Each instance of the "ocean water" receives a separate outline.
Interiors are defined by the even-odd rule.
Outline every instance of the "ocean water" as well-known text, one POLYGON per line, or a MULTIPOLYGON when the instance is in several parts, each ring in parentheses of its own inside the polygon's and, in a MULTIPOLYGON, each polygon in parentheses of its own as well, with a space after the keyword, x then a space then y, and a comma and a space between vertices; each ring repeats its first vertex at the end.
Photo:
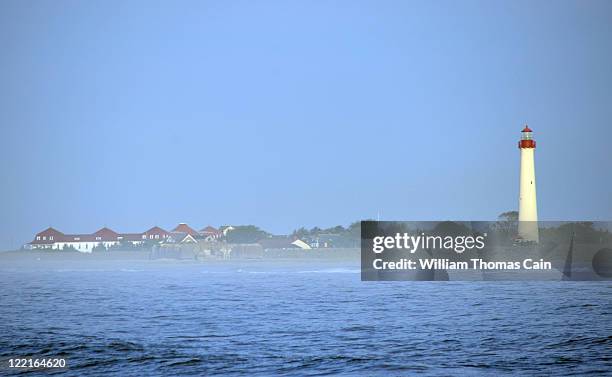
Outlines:
MULTIPOLYGON (((114 375, 131 376, 154 375, 347 375, 380 376, 427 375, 556 375, 612 374, 612 283, 605 282, 360 282, 359 264, 321 263, 228 263, 202 264, 123 262, 114 264, 77 266, 64 263, 23 269, 0 266, 0 360, 12 357, 65 357, 70 367, 55 372, 67 375, 114 375)), ((5 368, 0 374, 19 373, 5 368)))

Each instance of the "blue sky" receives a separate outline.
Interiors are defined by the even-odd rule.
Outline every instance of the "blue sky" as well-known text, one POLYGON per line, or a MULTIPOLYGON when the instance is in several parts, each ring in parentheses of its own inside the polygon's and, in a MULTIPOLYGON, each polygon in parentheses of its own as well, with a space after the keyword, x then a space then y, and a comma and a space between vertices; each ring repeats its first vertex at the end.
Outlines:
POLYGON ((125 232, 143 231, 154 224, 169 228, 182 220, 194 226, 253 223, 275 233, 286 233, 300 226, 331 226, 380 215, 385 220, 494 219, 502 211, 517 209, 519 153, 516 144, 523 124, 528 121, 537 141, 536 164, 540 218, 548 220, 585 219, 612 220, 612 3, 608 1, 145 1, 4 1, 0 2, 0 101, 1 225, 0 248, 15 247, 30 240, 35 232, 51 225, 65 232, 91 232, 104 225, 125 232))

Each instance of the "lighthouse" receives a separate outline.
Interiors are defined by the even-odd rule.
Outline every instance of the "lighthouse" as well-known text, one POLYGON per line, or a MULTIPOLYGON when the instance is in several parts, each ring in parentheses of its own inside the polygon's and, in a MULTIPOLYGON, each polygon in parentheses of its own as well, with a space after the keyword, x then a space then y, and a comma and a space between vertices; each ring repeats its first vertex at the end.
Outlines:
POLYGON ((539 240, 536 192, 535 167, 534 155, 535 153, 536 143, 533 138, 532 131, 526 124, 522 132, 521 139, 518 144, 520 152, 520 181, 518 237, 520 241, 537 243, 539 240))

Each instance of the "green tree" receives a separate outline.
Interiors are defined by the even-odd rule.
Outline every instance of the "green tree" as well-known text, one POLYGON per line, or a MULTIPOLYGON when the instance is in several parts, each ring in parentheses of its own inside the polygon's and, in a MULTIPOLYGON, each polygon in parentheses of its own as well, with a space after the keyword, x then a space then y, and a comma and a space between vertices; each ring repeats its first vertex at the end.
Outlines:
POLYGON ((518 211, 508 211, 501 213, 498 217, 498 221, 503 221, 507 222, 514 223, 518 222, 519 215, 518 211))
POLYGON ((494 231, 494 235, 497 239, 500 244, 505 244, 512 243, 516 237, 518 232, 518 221, 519 213, 516 211, 508 211, 501 213, 498 217, 498 221, 491 227, 494 231))
POLYGON ((233 226, 235 228, 227 233, 227 241, 230 243, 254 243, 261 239, 269 236, 269 233, 263 230, 256 226, 252 225, 233 226))
POLYGON ((293 231, 292 236, 300 239, 305 238, 310 236, 312 234, 304 227, 302 227, 298 229, 293 231))
POLYGON ((351 223, 347 229, 348 233, 348 236, 352 239, 360 239, 361 231, 361 224, 360 220, 355 222, 351 223))
POLYGON ((102 242, 101 242, 96 245, 96 246, 92 248, 92 252, 106 252, 107 250, 107 249, 102 242))
POLYGON ((345 233, 346 230, 345 229, 342 225, 336 225, 338 226, 328 228, 323 231, 326 233, 337 234, 341 234, 345 233))
POLYGON ((309 232, 311 236, 315 236, 322 232, 322 229, 320 227, 314 226, 309 232))

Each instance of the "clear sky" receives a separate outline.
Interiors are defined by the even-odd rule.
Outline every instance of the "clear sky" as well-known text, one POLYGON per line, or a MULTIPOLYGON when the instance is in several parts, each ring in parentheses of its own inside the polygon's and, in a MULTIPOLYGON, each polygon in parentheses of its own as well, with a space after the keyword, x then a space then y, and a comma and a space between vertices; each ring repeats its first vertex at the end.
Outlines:
POLYGON ((51 225, 67 233, 92 232, 104 224, 118 231, 139 232, 155 225, 170 228, 180 221, 198 226, 253 223, 275 233, 287 233, 300 226, 331 226, 380 215, 385 220, 494 220, 500 212, 518 208, 519 130, 528 121, 537 141, 536 164, 540 218, 549 220, 612 219, 612 1, 15 1, 0 1, 0 158, 2 179, 0 201, 0 248, 16 247, 31 240, 34 233, 51 225))

